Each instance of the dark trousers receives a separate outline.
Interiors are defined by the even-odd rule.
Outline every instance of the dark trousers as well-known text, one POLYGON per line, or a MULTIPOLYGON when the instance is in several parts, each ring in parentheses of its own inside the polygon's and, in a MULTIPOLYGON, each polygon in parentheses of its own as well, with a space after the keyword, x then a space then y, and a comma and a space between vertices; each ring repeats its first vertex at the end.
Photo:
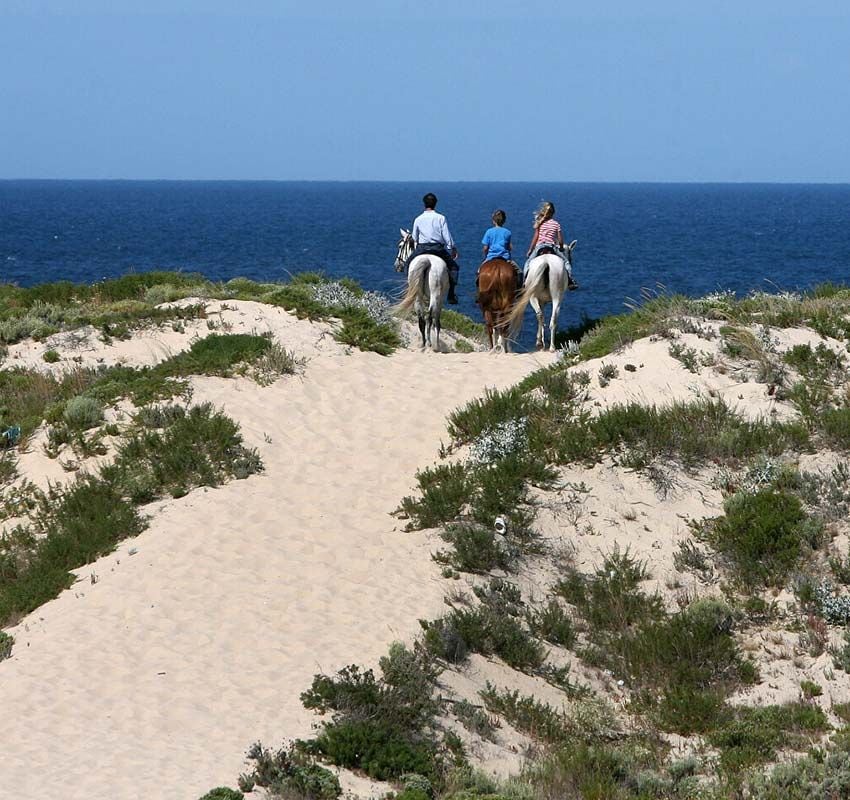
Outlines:
POLYGON ((458 279, 459 267, 443 245, 427 243, 417 245, 405 263, 405 272, 407 272, 411 261, 416 257, 424 254, 437 256, 447 263, 450 285, 450 291, 454 291, 458 279))

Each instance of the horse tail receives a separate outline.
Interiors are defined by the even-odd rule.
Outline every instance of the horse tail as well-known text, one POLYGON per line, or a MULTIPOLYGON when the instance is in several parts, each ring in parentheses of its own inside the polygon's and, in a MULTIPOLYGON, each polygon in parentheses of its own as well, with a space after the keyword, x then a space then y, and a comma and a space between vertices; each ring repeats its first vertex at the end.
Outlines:
POLYGON ((430 260, 426 258, 414 259, 409 268, 408 281, 408 285, 405 293, 402 299, 395 309, 396 314, 400 314, 409 311, 415 302, 421 290, 430 266, 430 260))
POLYGON ((543 267, 539 269, 530 270, 527 276, 526 283, 519 297, 507 317, 507 322, 511 337, 517 332, 522 323, 522 318, 528 304, 546 275, 546 271, 543 267))

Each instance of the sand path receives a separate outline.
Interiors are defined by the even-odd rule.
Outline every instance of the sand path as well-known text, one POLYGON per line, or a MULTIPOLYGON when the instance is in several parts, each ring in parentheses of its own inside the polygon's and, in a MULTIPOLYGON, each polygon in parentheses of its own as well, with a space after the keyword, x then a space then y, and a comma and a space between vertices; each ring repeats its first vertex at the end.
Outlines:
POLYGON ((406 534, 391 512, 412 488, 415 470, 434 461, 450 409, 481 394, 486 386, 507 386, 552 358, 547 356, 436 355, 404 352, 387 359, 372 354, 332 352, 314 357, 303 378, 287 378, 265 389, 244 380, 199 379, 194 400, 213 400, 241 423, 247 444, 259 448, 267 468, 265 474, 149 507, 151 528, 113 553, 78 571, 80 581, 11 630, 17 640, 13 657, 0 665, 0 709, 3 721, 0 760, 0 797, 76 800, 167 798, 194 800, 214 785, 234 785, 248 745, 258 738, 269 744, 309 733, 313 718, 298 701, 316 671, 333 671, 350 662, 374 663, 394 638, 408 639, 417 631, 416 619, 441 613, 444 585, 429 554, 436 545, 421 534, 406 534))

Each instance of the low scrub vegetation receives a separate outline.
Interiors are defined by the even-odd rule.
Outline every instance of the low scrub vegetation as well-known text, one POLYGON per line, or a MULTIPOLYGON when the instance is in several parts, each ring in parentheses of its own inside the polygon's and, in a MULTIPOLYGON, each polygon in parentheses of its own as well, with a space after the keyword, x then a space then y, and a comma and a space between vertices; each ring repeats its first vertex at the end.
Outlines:
POLYGON ((410 650, 397 642, 380 662, 380 677, 353 664, 339 671, 336 676, 316 675, 311 688, 300 696, 305 707, 330 716, 329 720, 323 721, 318 736, 302 745, 304 751, 325 759, 336 765, 363 770, 368 775, 379 780, 396 779, 407 773, 416 773, 437 781, 445 772, 444 755, 437 743, 436 718, 440 705, 434 691, 438 669, 427 651, 419 647, 410 650))
POLYGON ((725 515, 714 522, 708 534, 708 540, 725 559, 739 584, 750 591, 761 586, 783 586, 792 570, 797 567, 802 558, 821 546, 823 538, 823 529, 818 520, 807 515, 799 498, 790 492, 769 488, 754 493, 744 492, 733 494, 724 503, 725 515))
POLYGON ((831 727, 822 709, 815 705, 804 703, 796 703, 782 706, 764 706, 753 708, 740 707, 728 712, 727 717, 720 726, 708 735, 708 742, 720 750, 720 763, 722 769, 733 772, 749 767, 775 760, 779 748, 805 750, 831 727))
POLYGON ((0 631, 0 662, 10 657, 11 655, 14 644, 14 637, 4 631, 0 631))
MULTIPOLYGON (((30 612, 73 583, 71 571, 110 551, 120 540, 137 535, 146 525, 136 506, 168 493, 176 497, 199 485, 213 486, 230 477, 245 477, 263 468, 257 453, 244 447, 236 423, 207 404, 186 410, 177 407, 163 412, 163 430, 139 429, 120 446, 116 459, 97 476, 83 475, 66 487, 55 486, 35 496, 35 506, 28 524, 19 525, 0 541, 0 624, 30 612)), ((142 416, 150 422, 151 411, 142 416)))
POLYGON ((476 587, 480 602, 475 608, 455 608, 449 614, 430 622, 423 622, 425 648, 436 657, 454 664, 462 663, 470 653, 478 653, 485 656, 496 655, 510 666, 522 671, 537 671, 542 665, 546 654, 544 648, 532 635, 524 621, 524 605, 518 591, 511 583, 494 578, 486 587, 476 587))
MULTIPOLYGON (((28 337, 43 339, 55 333, 74 330, 89 325, 99 330, 104 340, 126 338, 134 328, 167 322, 180 326, 185 319, 206 318, 206 303, 174 304, 180 299, 196 297, 206 300, 250 300, 283 307, 302 318, 341 321, 334 335, 341 342, 363 350, 389 354, 402 344, 391 310, 391 302, 379 293, 365 291, 350 279, 332 281, 315 272, 294 275, 288 283, 262 283, 240 278, 223 283, 211 282, 199 274, 153 271, 104 281, 93 285, 80 285, 62 282, 23 288, 0 284, 0 345, 13 343, 28 337)), ((444 311, 443 326, 466 336, 480 339, 480 327, 462 315, 444 311)))
POLYGON ((662 729, 684 734, 711 730, 717 723, 727 694, 739 685, 753 682, 756 676, 754 665, 742 657, 731 634, 734 619, 732 609, 720 600, 698 600, 675 614, 666 613, 660 596, 643 593, 640 585, 647 577, 645 566, 629 555, 615 550, 603 562, 593 575, 587 576, 573 572, 558 585, 557 590, 576 610, 586 624, 587 645, 581 653, 589 663, 605 668, 633 689, 636 706, 650 712, 662 729))
POLYGON ((263 787, 272 797, 295 798, 302 800, 335 800, 342 792, 337 776, 329 770, 319 764, 302 749, 296 745, 291 745, 274 750, 267 749, 258 741, 248 750, 247 757, 252 766, 250 771, 239 776, 239 788, 250 793, 255 787, 263 787))
MULTIPOLYGON (((266 377, 270 374, 269 356, 276 346, 266 337, 243 334, 225 335, 215 334, 193 343, 189 349, 154 366, 137 369, 121 365, 99 369, 77 368, 56 376, 19 368, 0 370, 0 430, 11 425, 19 426, 26 438, 46 419, 55 424, 61 422, 69 430, 85 430, 100 422, 103 406, 128 396, 137 405, 143 405, 188 393, 185 378, 192 375, 212 375, 225 377, 259 368, 266 377)), ((298 367, 298 361, 287 354, 287 358, 279 358, 277 365, 284 372, 294 372, 298 367)))

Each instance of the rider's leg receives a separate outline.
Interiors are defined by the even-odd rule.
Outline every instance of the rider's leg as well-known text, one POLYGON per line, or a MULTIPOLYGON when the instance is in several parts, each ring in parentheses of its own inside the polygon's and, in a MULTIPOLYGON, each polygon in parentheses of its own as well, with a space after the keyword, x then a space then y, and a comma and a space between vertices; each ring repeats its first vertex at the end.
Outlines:
POLYGON ((459 269, 457 265, 448 265, 449 284, 449 288, 447 302, 450 304, 458 304, 458 300, 456 294, 456 288, 459 269))

